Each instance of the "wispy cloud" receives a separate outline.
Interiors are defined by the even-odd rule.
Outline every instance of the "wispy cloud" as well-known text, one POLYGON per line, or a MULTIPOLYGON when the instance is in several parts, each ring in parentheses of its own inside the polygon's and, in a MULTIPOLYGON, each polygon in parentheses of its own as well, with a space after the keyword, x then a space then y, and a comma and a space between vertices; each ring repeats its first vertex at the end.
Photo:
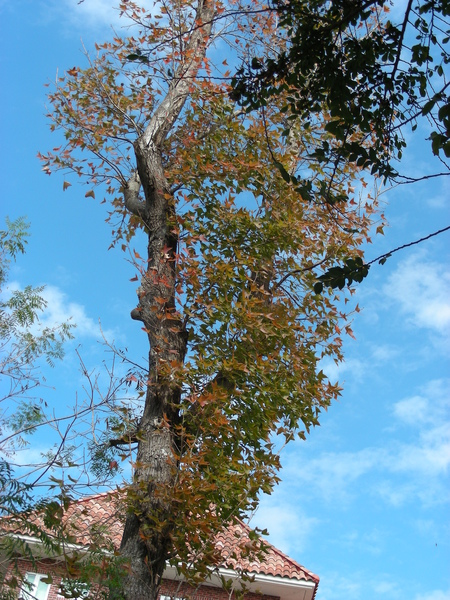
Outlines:
POLYGON ((435 590, 428 592, 424 594, 418 594, 414 596, 414 600, 450 600, 450 589, 445 591, 443 590, 435 590))
POLYGON ((341 384, 346 378, 346 374, 351 375, 351 380, 354 382, 361 382, 365 376, 367 367, 366 362, 358 358, 349 358, 338 364, 329 359, 324 359, 321 364, 322 369, 331 382, 339 381, 341 384))
POLYGON ((311 492, 326 502, 347 502, 352 496, 352 488, 355 482, 366 474, 375 470, 380 462, 385 451, 377 448, 367 448, 357 452, 333 452, 323 453, 318 457, 308 461, 300 466, 294 455, 290 455, 285 467, 288 477, 302 486, 307 485, 311 492))
POLYGON ((119 22, 119 11, 115 9, 118 3, 113 0, 74 0, 49 0, 48 5, 48 9, 53 17, 61 19, 62 26, 82 27, 84 24, 84 29, 94 29, 98 30, 111 25, 117 25, 119 22))
POLYGON ((320 521, 316 518, 307 516, 300 508, 292 506, 288 500, 279 499, 275 504, 272 502, 267 502, 263 499, 262 503, 250 525, 254 527, 257 525, 268 529, 270 536, 270 542, 287 554, 302 552, 311 541, 315 530, 320 521), (291 531, 296 531, 295 539, 292 536, 291 531))
POLYGON ((439 210, 448 208, 448 189, 444 188, 442 192, 438 192, 427 199, 427 204, 433 209, 439 209, 439 210))
MULTIPOLYGON (((42 313, 39 314, 39 320, 31 329, 32 332, 36 333, 46 327, 52 328, 57 327, 61 324, 67 322, 76 326, 76 329, 72 331, 78 340, 80 337, 100 339, 103 335, 108 339, 112 340, 114 336, 114 332, 110 330, 102 330, 98 321, 96 321, 88 315, 84 306, 69 299, 66 293, 56 286, 49 285, 39 294, 46 301, 46 306, 42 313)), ((23 289, 19 282, 13 281, 8 284, 8 288, 3 292, 6 299, 13 291, 23 289)))
POLYGON ((369 573, 367 572, 359 571, 343 576, 342 574, 333 572, 325 572, 321 574, 318 597, 327 600, 362 600, 368 597, 380 597, 392 600, 403 600, 406 598, 413 598, 413 600, 450 600, 450 591, 440 590, 425 591, 417 592, 417 588, 413 591, 411 582, 403 581, 399 581, 391 575, 381 573, 375 576, 373 572, 369 573))
POLYGON ((445 489, 445 479, 450 469, 450 402, 447 391, 450 387, 450 380, 435 380, 418 390, 418 394, 401 400, 393 405, 392 412, 393 428, 386 432, 382 444, 369 446, 353 452, 325 452, 300 464, 296 452, 288 452, 285 458, 285 471, 293 486, 308 487, 312 496, 326 503, 333 502, 349 503, 363 490, 372 497, 379 497, 389 504, 399 506, 416 497, 425 505, 449 501, 449 497, 445 489), (400 441, 399 428, 405 429, 400 441))
POLYGON ((46 326, 53 327, 62 322, 69 320, 76 325, 77 331, 77 336, 98 337, 100 332, 98 323, 88 316, 86 312, 85 307, 75 302, 71 302, 65 293, 55 286, 46 286, 42 294, 47 304, 46 308, 41 319, 41 323, 46 326))
POLYGON ((349 576, 345 577, 337 573, 321 573, 321 577, 319 587, 318 598, 322 598, 325 600, 359 600, 363 597, 364 591, 364 586, 361 582, 361 576, 349 576))
POLYGON ((428 260, 423 253, 415 253, 399 263, 398 268, 389 276, 387 284, 382 288, 385 296, 396 303, 402 313, 406 315, 410 324, 419 327, 431 329, 436 332, 442 334, 450 327, 450 271, 441 264, 428 260))
POLYGON ((421 427, 431 424, 438 425, 448 418, 450 413, 450 396, 448 391, 450 388, 450 379, 443 378, 430 381, 428 384, 420 389, 420 394, 400 400, 393 405, 393 413, 397 419, 407 425, 414 425, 421 427))
MULTIPOLYGON (((130 25, 131 21, 120 15, 120 11, 118 8, 119 0, 48 0, 47 9, 52 17, 59 20, 63 27, 80 28, 80 31, 85 34, 90 32, 101 33, 111 28, 118 29, 130 25)), ((148 7, 148 2, 143 0, 137 4, 148 7)))
MULTIPOLYGON (((351 385, 364 383, 367 377, 368 373, 373 371, 374 366, 382 366, 388 362, 398 358, 401 354, 401 348, 393 344, 381 344, 379 345, 369 344, 364 354, 358 354, 358 356, 352 356, 351 353, 358 345, 353 346, 353 340, 348 340, 348 351, 343 361, 337 364, 333 360, 326 358, 321 361, 321 367, 331 382, 339 381, 342 384, 347 384, 347 380, 351 385)), ((348 384, 343 387, 347 388, 348 384)))
POLYGON ((444 423, 442 426, 431 429, 420 434, 419 444, 415 445, 409 444, 402 447, 397 455, 395 464, 391 468, 393 472, 399 471, 404 472, 419 473, 424 476, 429 478, 435 475, 445 474, 448 470, 450 465, 450 423, 444 423))
POLYGON ((385 345, 374 346, 371 350, 371 354, 370 359, 371 365, 375 364, 380 365, 392 360, 398 357, 400 353, 400 349, 392 345, 383 344, 385 345))
MULTIPOLYGON (((400 447, 396 456, 396 461, 391 466, 391 471, 415 474, 425 480, 432 481, 433 477, 445 476, 450 471, 450 397, 448 391, 450 387, 450 379, 438 379, 430 382, 424 387, 419 390, 419 394, 403 399, 393 405, 393 412, 399 424, 409 427, 417 431, 417 441, 413 444, 405 444, 400 447)), ((429 483, 425 489, 430 490, 429 483)), ((448 492, 444 497, 448 498, 448 492)))

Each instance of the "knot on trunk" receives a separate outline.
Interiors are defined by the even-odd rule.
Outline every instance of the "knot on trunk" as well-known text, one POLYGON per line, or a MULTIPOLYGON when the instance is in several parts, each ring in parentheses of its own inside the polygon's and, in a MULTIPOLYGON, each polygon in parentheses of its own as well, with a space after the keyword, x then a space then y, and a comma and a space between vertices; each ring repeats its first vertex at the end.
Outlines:
POLYGON ((138 308, 134 308, 131 312, 130 315, 133 320, 143 321, 144 320, 142 316, 142 309, 138 308))

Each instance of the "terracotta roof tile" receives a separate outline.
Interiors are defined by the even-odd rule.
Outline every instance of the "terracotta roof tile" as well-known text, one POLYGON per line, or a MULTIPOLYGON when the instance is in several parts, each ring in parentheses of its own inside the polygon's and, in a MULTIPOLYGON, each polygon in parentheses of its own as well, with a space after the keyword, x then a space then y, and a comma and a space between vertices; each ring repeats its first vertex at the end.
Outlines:
POLYGON ((117 493, 104 493, 85 498, 71 503, 66 512, 65 518, 70 527, 70 531, 78 544, 87 546, 92 542, 96 535, 100 535, 102 531, 107 532, 115 547, 119 548, 122 535, 124 522, 124 512, 119 500, 117 493))
MULTIPOLYGON (((266 542, 267 550, 262 561, 255 558, 251 560, 243 555, 243 548, 252 543, 249 535, 251 530, 245 523, 239 522, 217 536, 216 545, 223 559, 223 567, 232 569, 245 570, 250 573, 282 577, 292 579, 311 581, 318 583, 318 576, 309 571, 270 544, 266 542)), ((120 501, 118 493, 102 493, 71 503, 66 512, 65 518, 70 533, 76 543, 88 547, 103 530, 108 530, 115 547, 119 547, 122 535, 125 513, 123 506, 120 501)))
POLYGON ((244 569, 250 573, 256 573, 260 574, 284 577, 292 579, 319 581, 318 576, 314 574, 270 544, 266 541, 267 550, 262 560, 256 559, 251 560, 241 555, 239 548, 247 543, 251 543, 249 535, 251 530, 248 526, 241 522, 240 523, 229 527, 226 531, 218 535, 216 543, 217 547, 220 548, 224 562, 224 566, 235 568, 244 569), (233 554, 237 555, 238 559, 232 558, 233 554))

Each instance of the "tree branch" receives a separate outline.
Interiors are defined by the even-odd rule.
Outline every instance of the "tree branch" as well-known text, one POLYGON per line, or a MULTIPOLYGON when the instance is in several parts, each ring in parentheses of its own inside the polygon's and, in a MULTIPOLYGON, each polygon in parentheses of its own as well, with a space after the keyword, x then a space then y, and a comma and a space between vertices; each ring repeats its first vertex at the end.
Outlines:
POLYGON ((189 94, 192 79, 199 69, 199 64, 205 55, 206 47, 206 40, 210 36, 215 9, 214 4, 211 0, 199 0, 195 23, 203 24, 191 34, 184 51, 187 63, 181 63, 175 73, 166 96, 156 110, 142 137, 143 144, 147 147, 152 144, 159 148, 178 117, 189 94))
POLYGON ((367 263, 367 267, 368 266, 374 263, 390 257, 394 253, 411 246, 416 245, 431 238, 440 234, 446 231, 450 230, 450 226, 447 227, 432 233, 424 237, 417 240, 400 246, 388 252, 381 255, 367 263))

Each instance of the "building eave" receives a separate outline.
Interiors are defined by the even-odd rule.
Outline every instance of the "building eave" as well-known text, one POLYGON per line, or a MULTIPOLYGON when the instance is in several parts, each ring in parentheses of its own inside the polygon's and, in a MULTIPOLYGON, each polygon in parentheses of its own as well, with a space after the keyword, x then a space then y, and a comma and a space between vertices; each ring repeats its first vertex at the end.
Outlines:
MULTIPOLYGON (((248 573, 249 580, 243 580, 239 573, 232 569, 218 567, 211 570, 205 585, 222 588, 222 580, 231 581, 233 590, 238 591, 245 590, 260 594, 278 597, 282 600, 313 600, 317 591, 318 581, 285 577, 255 573, 248 573)), ((63 560, 63 555, 69 555, 73 553, 86 554, 90 551, 89 547, 73 543, 64 543, 64 552, 57 553, 48 551, 43 545, 41 541, 33 537, 20 534, 9 534, 14 538, 28 544, 39 558, 46 558, 56 560, 63 560)), ((174 566, 167 564, 162 578, 174 581, 185 581, 174 566)))

